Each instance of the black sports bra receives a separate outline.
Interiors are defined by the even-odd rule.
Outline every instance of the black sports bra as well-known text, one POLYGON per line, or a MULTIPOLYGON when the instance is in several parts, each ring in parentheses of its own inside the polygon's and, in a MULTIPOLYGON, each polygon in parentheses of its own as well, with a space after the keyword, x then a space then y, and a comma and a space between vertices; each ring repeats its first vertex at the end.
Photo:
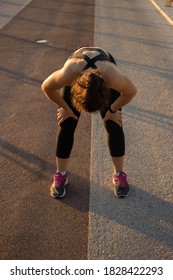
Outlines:
POLYGON ((97 48, 87 47, 83 47, 76 52, 76 51, 69 56, 69 60, 71 58, 75 58, 84 59, 87 63, 83 70, 85 70, 91 67, 91 68, 95 69, 97 68, 95 64, 96 61, 102 61, 104 60, 109 61, 115 64, 116 65, 115 59, 113 57, 109 52, 108 54, 101 49, 97 48), (101 53, 92 58, 90 58, 86 55, 81 52, 86 51, 93 51, 93 50, 98 52, 101 53))

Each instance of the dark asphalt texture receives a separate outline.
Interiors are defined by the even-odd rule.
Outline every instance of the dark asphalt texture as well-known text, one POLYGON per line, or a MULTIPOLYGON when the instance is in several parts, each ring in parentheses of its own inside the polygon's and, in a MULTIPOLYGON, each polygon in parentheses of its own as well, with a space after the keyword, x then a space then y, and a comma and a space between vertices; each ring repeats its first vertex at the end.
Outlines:
POLYGON ((50 74, 61 67, 71 52, 79 46, 87 44, 93 46, 94 18, 94 0, 83 0, 77 1, 34 0, 25 8, 0 31, 0 57, 1 111, 1 134, 0 138, 1 148, 1 167, 0 171, 1 181, 1 198, 0 211, 1 215, 0 224, 1 231, 0 244, 0 259, 28 259, 87 259, 88 227, 89 187, 90 143, 90 116, 82 115, 75 136, 75 142, 69 167, 69 183, 66 197, 61 200, 53 199, 49 194, 49 190, 55 170, 55 143, 57 126, 56 115, 57 106, 50 102, 41 91, 40 86, 43 80, 50 74), (35 41, 44 39, 48 42, 40 45, 35 41))

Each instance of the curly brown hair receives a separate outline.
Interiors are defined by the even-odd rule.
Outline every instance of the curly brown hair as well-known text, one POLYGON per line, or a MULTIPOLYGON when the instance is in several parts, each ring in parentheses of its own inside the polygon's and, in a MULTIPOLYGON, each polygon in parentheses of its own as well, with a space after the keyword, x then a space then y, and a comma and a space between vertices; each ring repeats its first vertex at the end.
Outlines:
POLYGON ((75 108, 80 112, 90 112, 90 113, 105 109, 109 104, 110 96, 110 90, 104 86, 104 81, 105 81, 102 75, 99 71, 98 69, 91 69, 89 70, 85 70, 78 74, 74 80, 71 87, 71 93, 72 103, 75 108))

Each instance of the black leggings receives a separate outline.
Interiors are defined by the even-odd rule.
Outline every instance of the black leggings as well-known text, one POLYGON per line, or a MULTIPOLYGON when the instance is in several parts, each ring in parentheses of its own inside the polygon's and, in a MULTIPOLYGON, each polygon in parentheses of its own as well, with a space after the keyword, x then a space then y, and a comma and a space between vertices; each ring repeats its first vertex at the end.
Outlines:
MULTIPOLYGON (((71 117, 68 117, 59 127, 58 125, 57 139, 56 156, 59 158, 69 158, 73 146, 74 138, 74 134, 78 121, 71 117)), ((108 143, 110 154, 113 157, 120 157, 124 155, 125 151, 125 139, 124 135, 123 128, 114 122, 110 120, 104 122, 108 137, 108 143)), ((61 90, 61 95, 77 117, 78 117, 78 120, 80 116, 80 112, 78 112, 73 106, 71 102, 70 86, 69 86, 62 89, 61 90)), ((119 97, 120 93, 112 89, 111 90, 111 97, 110 104, 111 104, 119 97)), ((104 111, 100 111, 100 113, 103 120, 108 109, 107 107, 104 111)))

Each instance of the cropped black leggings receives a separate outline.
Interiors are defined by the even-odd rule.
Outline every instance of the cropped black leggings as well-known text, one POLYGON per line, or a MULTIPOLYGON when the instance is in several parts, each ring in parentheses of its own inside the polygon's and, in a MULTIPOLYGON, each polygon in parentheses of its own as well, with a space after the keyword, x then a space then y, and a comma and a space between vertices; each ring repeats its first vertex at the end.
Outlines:
MULTIPOLYGON (((74 138, 74 134, 78 121, 71 117, 69 117, 59 126, 58 127, 57 137, 56 156, 59 158, 69 158, 73 146, 74 138)), ((124 155, 125 151, 125 139, 124 135, 123 128, 114 122, 110 120, 109 120, 105 122, 104 122, 107 133, 108 139, 108 143, 110 154, 113 157, 120 157, 124 155)), ((73 106, 71 102, 70 86, 66 87, 61 90, 61 95, 78 118, 78 120, 80 116, 80 112, 78 112, 73 106)), ((119 97, 120 93, 112 89, 111 90, 111 97, 110 104, 111 104, 119 97)), ((107 107, 104 111, 100 111, 100 113, 103 120, 108 109, 107 107)))

